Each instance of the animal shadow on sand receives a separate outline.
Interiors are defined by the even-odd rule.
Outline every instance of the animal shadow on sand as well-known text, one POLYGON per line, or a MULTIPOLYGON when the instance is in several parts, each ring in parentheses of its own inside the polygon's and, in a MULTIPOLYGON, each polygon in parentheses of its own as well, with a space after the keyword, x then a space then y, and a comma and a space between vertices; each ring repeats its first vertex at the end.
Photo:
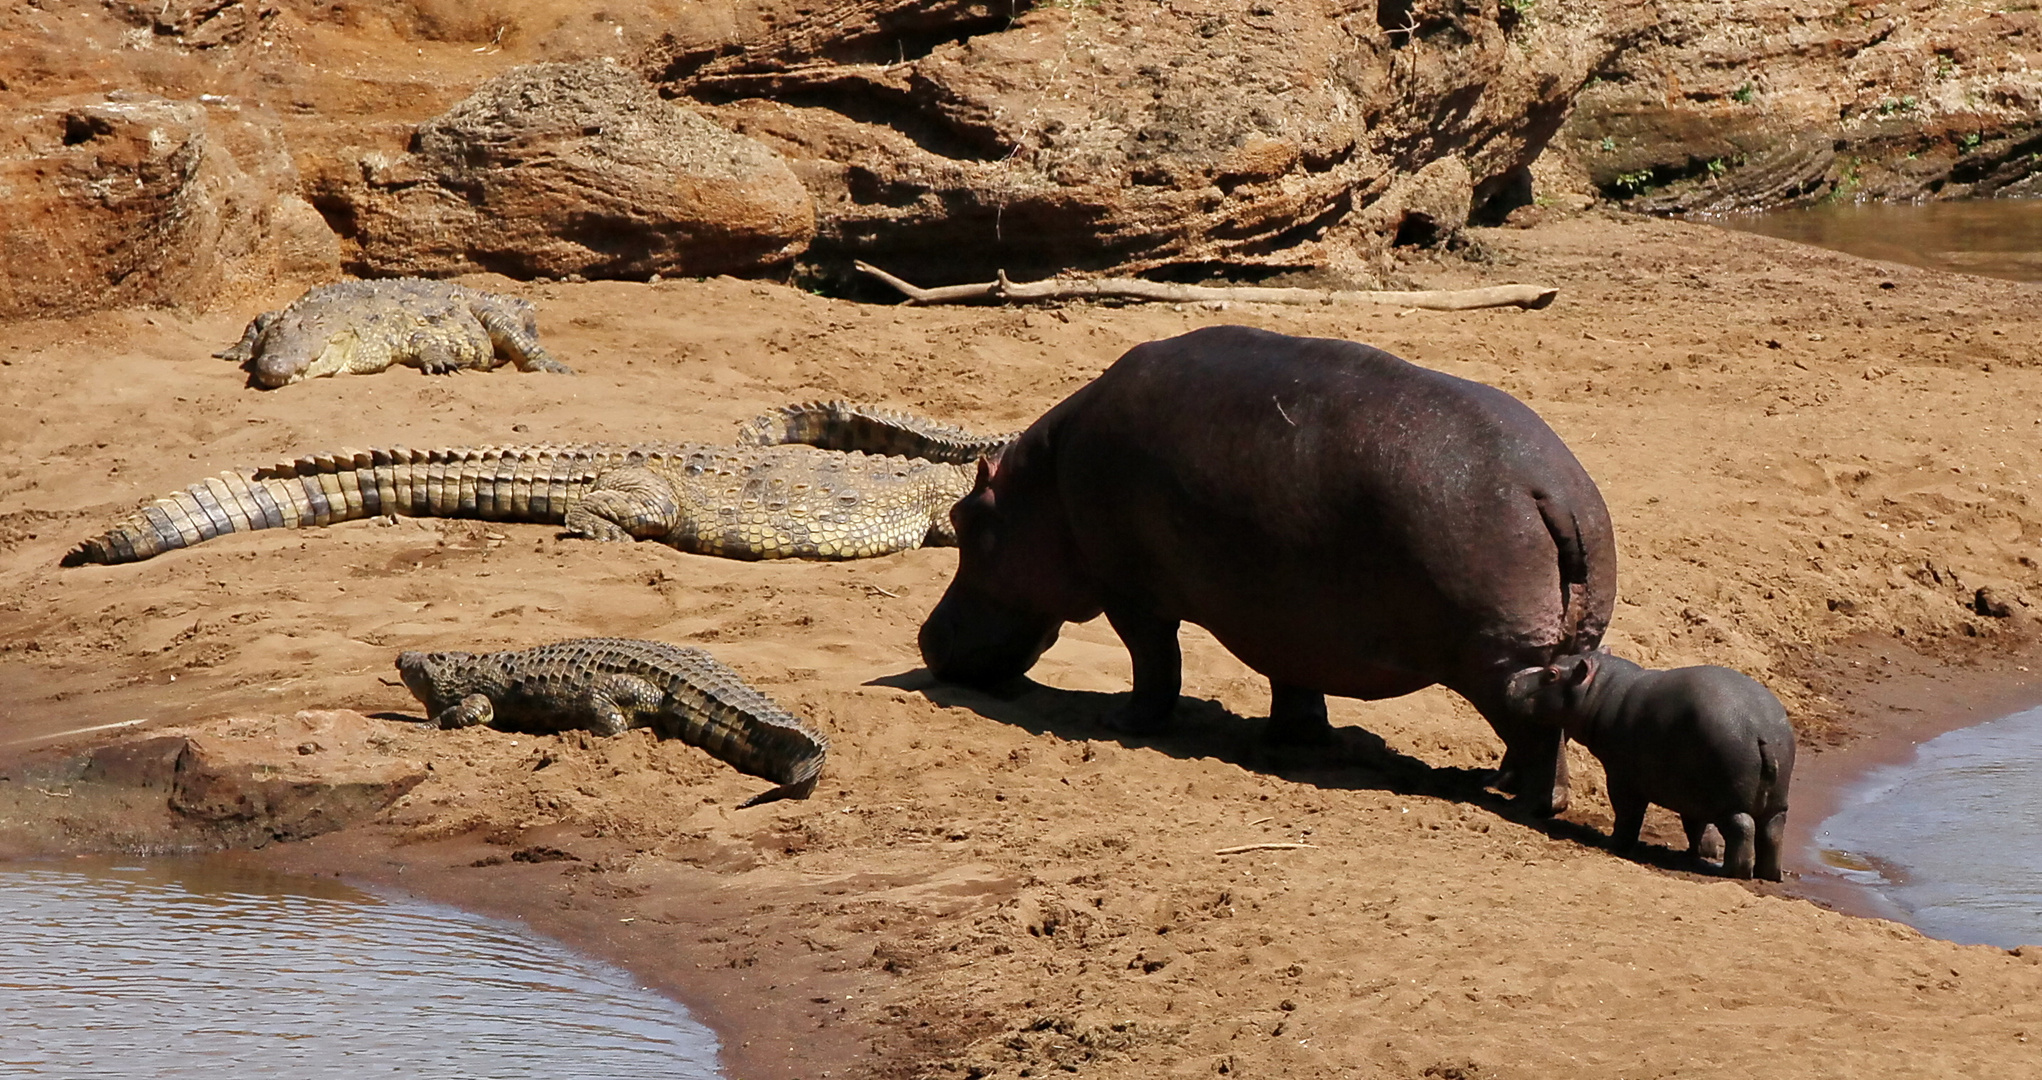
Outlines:
MULTIPOLYGON (((1401 795, 1433 797, 1478 806, 1552 836, 1592 846, 1603 846, 1603 835, 1591 827, 1561 819, 1540 819, 1515 808, 1509 799, 1488 789, 1492 770, 1435 766, 1388 746, 1381 737, 1357 725, 1331 728, 1331 742, 1297 745, 1272 744, 1264 739, 1267 718, 1244 718, 1214 700, 1179 696, 1170 731, 1154 735, 1130 735, 1110 729, 1104 721, 1130 694, 1057 689, 1021 676, 992 692, 939 682, 925 669, 919 668, 873 679, 868 684, 918 692, 934 704, 968 709, 986 718, 1029 731, 1074 741, 1095 740, 1151 750, 1184 760, 1213 759, 1294 783, 1330 790, 1372 790, 1401 795)), ((1670 860, 1663 868, 1690 869, 1684 855, 1642 847, 1633 854, 1656 867, 1661 853, 1670 860)))

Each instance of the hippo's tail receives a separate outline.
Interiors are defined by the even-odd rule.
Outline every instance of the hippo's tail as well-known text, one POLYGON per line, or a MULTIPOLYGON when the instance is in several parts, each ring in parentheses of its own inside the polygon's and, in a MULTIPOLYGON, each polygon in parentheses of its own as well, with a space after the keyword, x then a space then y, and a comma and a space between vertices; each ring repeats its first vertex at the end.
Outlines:
POLYGON ((1776 746, 1762 735, 1757 739, 1760 758, 1760 777, 1766 789, 1771 790, 1778 786, 1781 773, 1779 754, 1776 746))
POLYGON ((1547 491, 1534 491, 1533 496, 1542 519, 1557 549, 1561 589, 1561 626, 1563 635, 1559 656, 1590 650, 1599 642, 1602 628, 1585 626, 1589 611, 1583 601, 1590 579, 1589 554, 1580 523, 1575 514, 1547 491))

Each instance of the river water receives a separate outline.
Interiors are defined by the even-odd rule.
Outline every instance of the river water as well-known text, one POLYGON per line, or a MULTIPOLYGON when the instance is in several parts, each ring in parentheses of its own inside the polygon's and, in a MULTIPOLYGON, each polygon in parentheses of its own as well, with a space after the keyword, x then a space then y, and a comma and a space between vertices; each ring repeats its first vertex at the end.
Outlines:
POLYGON ((1699 219, 1719 226, 1788 239, 1871 258, 1964 273, 2025 281, 2042 281, 2042 199, 1908 204, 1831 205, 1807 209, 1713 216, 1699 219))
POLYGON ((709 1080, 719 1076, 716 1037, 675 1003, 638 985, 631 976, 510 923, 401 897, 376 894, 333 882, 250 870, 218 859, 83 860, 0 864, 0 1076, 68 1078, 447 1077, 512 1080, 583 1077, 709 1080))
POLYGON ((1990 944, 2005 948, 2042 943, 2042 846, 2035 842, 2042 825, 2042 709, 2032 709, 1983 724, 1953 731, 1921 743, 1912 761, 1877 768, 1844 791, 1837 812, 1818 825, 1813 842, 1825 870, 1872 891, 1890 916, 1934 936, 1965 944, 1990 944))
MULTIPOLYGON (((2042 710, 2032 710, 1938 736, 1920 745, 1912 761, 1877 768, 1839 791, 1837 812, 1817 825, 1813 845, 1820 869, 1858 887, 1876 912, 1950 941, 2006 947, 2042 943, 2042 845, 2035 844, 2042 822, 2042 710)), ((1709 223, 1834 249, 1869 258, 2010 280, 2042 281, 2042 200, 1993 200, 1902 205, 1863 204, 1705 218, 1709 223)))

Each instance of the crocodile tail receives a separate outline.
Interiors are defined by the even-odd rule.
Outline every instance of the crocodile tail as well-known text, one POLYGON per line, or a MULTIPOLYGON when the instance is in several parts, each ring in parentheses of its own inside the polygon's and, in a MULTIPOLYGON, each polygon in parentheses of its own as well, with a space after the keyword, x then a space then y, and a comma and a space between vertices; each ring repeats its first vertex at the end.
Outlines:
POLYGON ((483 309, 477 313, 477 317, 489 334, 493 344, 504 351, 520 370, 572 374, 571 368, 553 358, 522 320, 514 318, 499 310, 483 309))
POLYGON ((678 721, 678 731, 660 731, 661 736, 676 736, 740 770, 776 782, 778 786, 744 801, 740 808, 788 798, 805 798, 811 793, 821 773, 829 748, 828 739, 744 681, 737 673, 700 649, 683 649, 686 671, 677 673, 669 689, 670 719, 678 721))
POLYGON ((968 463, 1001 451, 1016 435, 983 436, 907 413, 839 400, 790 404, 741 424, 736 443, 754 446, 804 444, 831 450, 906 457, 952 463, 968 463))
POLYGON ((83 541, 63 558, 62 565, 131 563, 229 533, 271 528, 301 528, 386 515, 562 523, 569 505, 580 498, 610 455, 607 448, 494 448, 417 451, 403 447, 312 456, 260 470, 227 471, 143 507, 102 534, 83 541))

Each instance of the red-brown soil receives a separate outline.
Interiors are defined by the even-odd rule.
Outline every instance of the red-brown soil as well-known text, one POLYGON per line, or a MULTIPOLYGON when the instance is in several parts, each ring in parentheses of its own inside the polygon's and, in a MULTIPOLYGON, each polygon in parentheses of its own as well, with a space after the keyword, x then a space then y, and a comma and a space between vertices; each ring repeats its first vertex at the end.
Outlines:
MULTIPOLYGON (((1811 748, 1881 728, 1881 654, 1935 676, 2018 672, 2035 624, 2041 289, 1880 264, 1706 227, 1592 215, 1476 235, 1489 260, 1409 263, 1401 271, 1431 287, 1529 280, 1563 288, 1552 309, 1451 314, 1361 307, 914 309, 858 305, 738 280, 533 285, 469 278, 535 300, 547 345, 581 375, 384 373, 253 392, 216 350, 272 295, 206 314, 139 310, 11 325, 0 349, 0 742, 40 752, 121 738, 62 731, 137 718, 227 737, 259 729, 216 719, 320 708, 416 714, 390 665, 401 648, 501 648, 584 634, 628 634, 703 646, 832 735, 836 751, 814 799, 735 811, 761 783, 680 744, 428 729, 393 719, 347 754, 429 762, 430 778, 367 822, 253 855, 283 867, 382 881, 507 915, 632 966, 724 1032, 732 1075, 1579 1077, 2028 1075, 2042 1034, 2042 964, 1992 948, 1953 946, 1795 898, 1807 879, 1754 887, 1687 872, 1670 853, 1626 862, 1597 847, 1608 816, 1593 761, 1577 757, 1576 809, 1558 824, 1527 822, 1477 785, 1498 748, 1483 722, 1448 692, 1333 706, 1350 754, 1330 761, 1269 758, 1255 748, 1267 687, 1200 632, 1188 631, 1181 734, 1124 740, 1097 723, 1127 686, 1127 656, 1103 621, 1072 628, 1011 700, 929 685, 913 637, 955 564, 941 548, 855 563, 749 563, 561 539, 539 526, 407 520, 229 537, 134 566, 57 569, 66 548, 138 503, 224 467, 349 446, 666 438, 717 441, 764 406, 822 395, 879 401, 990 431, 1020 427, 1135 343, 1222 321, 1361 340, 1522 395, 1568 440, 1604 489, 1619 530, 1622 589, 1609 643, 1646 663, 1724 662, 1754 673, 1787 698, 1811 748), (1308 845, 1222 856, 1221 849, 1263 842, 1308 845)), ((10 842, 83 847, 104 835, 17 787, 10 842)))

